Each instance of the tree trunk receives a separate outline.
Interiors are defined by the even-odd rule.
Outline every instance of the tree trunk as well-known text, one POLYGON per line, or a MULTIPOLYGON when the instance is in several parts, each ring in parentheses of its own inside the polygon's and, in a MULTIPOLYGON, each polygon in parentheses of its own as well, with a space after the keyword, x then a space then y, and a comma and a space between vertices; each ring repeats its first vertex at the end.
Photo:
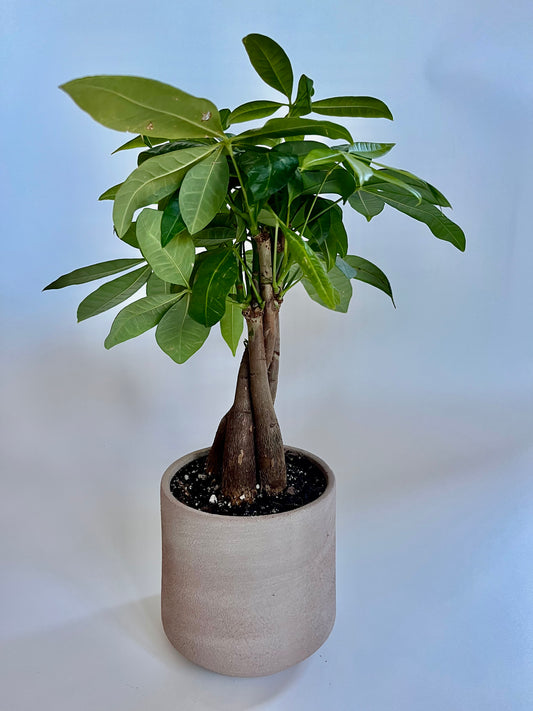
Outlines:
POLYGON ((219 478, 223 495, 235 503, 253 500, 259 483, 261 490, 274 495, 286 488, 286 470, 283 443, 274 407, 278 381, 280 344, 279 311, 281 300, 274 294, 272 282, 272 258, 270 235, 264 231, 255 236, 258 284, 263 302, 262 308, 256 303, 243 312, 248 328, 248 340, 239 370, 234 403, 220 423, 206 463, 207 471, 219 478))
POLYGON ((251 398, 255 429, 254 433, 257 470, 261 487, 265 492, 273 494, 278 493, 286 487, 286 472, 284 451, 282 437, 273 404, 268 377, 268 368, 266 359, 263 326, 264 320, 262 312, 257 313, 250 309, 245 314, 248 328, 249 374, 251 398))

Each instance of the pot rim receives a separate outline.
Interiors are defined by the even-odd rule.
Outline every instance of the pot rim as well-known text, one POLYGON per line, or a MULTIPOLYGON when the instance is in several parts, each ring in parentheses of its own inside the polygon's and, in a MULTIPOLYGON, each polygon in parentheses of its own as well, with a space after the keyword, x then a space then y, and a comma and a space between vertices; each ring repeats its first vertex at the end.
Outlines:
POLYGON ((297 453, 309 459, 321 469, 327 481, 325 490, 319 497, 308 503, 291 510, 282 512, 252 516, 236 516, 213 513, 204 511, 188 506, 177 499, 170 490, 170 481, 177 471, 191 461, 205 455, 209 452, 209 448, 203 448, 184 455, 173 462, 165 471, 161 480, 161 495, 179 509, 183 509, 190 515, 196 515, 206 517, 234 521, 256 521, 279 520, 296 515, 303 510, 307 511, 315 506, 322 505, 329 499, 335 496, 336 483, 334 474, 330 467, 322 459, 306 450, 290 445, 284 445, 285 451, 297 453))

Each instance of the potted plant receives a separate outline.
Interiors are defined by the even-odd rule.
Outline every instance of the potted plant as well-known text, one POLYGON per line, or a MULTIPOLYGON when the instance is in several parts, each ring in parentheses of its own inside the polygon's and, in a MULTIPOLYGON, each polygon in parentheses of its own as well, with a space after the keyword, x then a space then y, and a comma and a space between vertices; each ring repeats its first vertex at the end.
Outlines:
POLYGON ((102 262, 67 273, 45 288, 54 289, 113 276, 79 304, 78 321, 106 311, 145 288, 145 294, 120 310, 104 343, 107 349, 155 327, 156 342, 176 363, 183 363, 201 347, 215 324, 235 356, 245 325, 246 333, 233 404, 222 419, 210 448, 178 458, 163 476, 161 487, 163 547, 162 622, 171 643, 193 661, 221 673, 245 676, 270 674, 313 654, 328 636, 335 617, 334 476, 325 463, 308 452, 284 446, 274 407, 277 392, 280 344, 279 313, 288 292, 301 282, 312 299, 330 310, 346 313, 352 293, 351 279, 363 281, 393 297, 388 278, 375 264, 350 253, 341 202, 370 220, 388 205, 426 224, 435 236, 465 250, 464 233, 441 210, 451 205, 437 188, 411 173, 379 162, 395 144, 356 142, 348 130, 328 117, 393 118, 387 106, 377 98, 354 96, 314 99, 313 80, 302 74, 295 90, 291 63, 282 48, 266 35, 250 34, 242 42, 258 75, 283 96, 279 101, 252 100, 230 111, 157 81, 127 76, 96 76, 73 80, 60 87, 84 110, 106 127, 136 135, 117 150, 138 149, 137 166, 124 182, 107 190, 99 199, 113 201, 113 222, 117 237, 139 252, 136 257, 102 262), (262 125, 241 130, 242 122, 268 118, 262 125))

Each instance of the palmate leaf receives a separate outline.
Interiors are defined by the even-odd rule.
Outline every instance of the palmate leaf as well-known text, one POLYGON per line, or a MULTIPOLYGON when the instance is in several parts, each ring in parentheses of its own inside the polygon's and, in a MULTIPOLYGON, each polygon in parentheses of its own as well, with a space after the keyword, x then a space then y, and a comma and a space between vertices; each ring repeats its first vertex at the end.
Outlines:
POLYGON ((176 235, 163 247, 161 243, 161 225, 163 212, 146 207, 141 213, 137 221, 137 236, 141 250, 156 275, 164 281, 179 285, 187 286, 194 266, 195 256, 195 247, 191 237, 186 231, 176 235))
POLYGON ((244 321, 241 306, 227 299, 225 312, 220 322, 221 335, 231 350, 234 357, 243 331, 244 321))
POLYGON ((117 259, 86 266, 75 270, 60 277, 51 283, 44 287, 43 291, 46 290, 58 289, 73 285, 85 283, 128 270, 132 267, 139 264, 145 260, 141 257, 136 259, 117 259))
POLYGON ((343 260, 355 270, 356 274, 353 278, 371 285, 381 290, 391 298, 393 305, 395 305, 390 283, 386 275, 377 266, 365 259, 354 255, 346 255, 343 260))
POLYGON ((104 284, 95 291, 88 295, 80 304, 78 308, 77 315, 78 322, 101 313, 113 307, 126 300, 140 289, 147 281, 152 271, 150 266, 145 266, 128 273, 118 278, 104 284))
POLYGON ((172 305, 182 298, 185 292, 157 295, 150 295, 140 299, 125 307, 118 313, 104 342, 105 349, 109 349, 118 344, 138 336, 157 325, 157 324, 172 305))
POLYGON ((268 120, 263 127, 249 130, 238 135, 233 139, 235 143, 243 141, 250 142, 259 142, 263 139, 270 138, 278 138, 294 136, 311 135, 319 135, 334 139, 338 138, 352 142, 352 138, 349 132, 345 127, 335 123, 327 121, 319 121, 307 118, 289 117, 283 118, 276 118, 268 120))
POLYGON ((340 302, 340 296, 334 286, 330 282, 323 264, 319 257, 303 239, 289 228, 282 225, 282 229, 288 244, 290 252, 295 260, 301 268, 305 278, 309 280, 320 298, 327 307, 334 310, 340 302))
POLYGON ((230 125, 251 120, 269 117, 284 105, 280 103, 271 101, 262 101, 260 100, 248 102, 237 107, 229 114, 228 120, 230 125))
POLYGON ((265 35, 257 34, 249 34, 242 40, 251 63, 256 71, 265 83, 284 94, 290 101, 293 87, 293 73, 290 61, 283 49, 273 40, 265 35))
POLYGON ((439 239, 450 242, 461 251, 465 250, 466 242, 465 235, 461 228, 444 215, 440 210, 430 203, 424 202, 419 203, 414 197, 406 193, 403 189, 387 183, 366 184, 365 190, 377 195, 386 203, 398 210, 426 224, 434 235, 439 239))
POLYGON ((265 152, 248 151, 238 157, 237 161, 243 176, 245 190, 252 196, 254 201, 259 203, 267 199, 273 194, 286 185, 298 166, 298 160, 296 156, 284 154, 272 150, 265 152))
POLYGON ((170 308, 160 320, 156 330, 156 340, 161 349, 176 362, 181 364, 187 361, 193 354, 199 350, 209 335, 210 329, 190 317, 188 312, 191 295, 188 293, 170 308))
POLYGON ((195 275, 189 309, 190 316, 199 323, 205 326, 211 326, 217 323, 224 315, 226 308, 226 298, 238 276, 238 264, 233 248, 227 247, 203 254, 195 275))
POLYGON ((229 171, 227 159, 221 148, 220 148, 192 167, 187 173, 183 181, 179 194, 179 204, 181 215, 190 234, 192 235, 206 227, 216 215, 224 203, 229 183, 229 171))
MULTIPOLYGON (((334 266, 327 274, 329 280, 332 285, 337 291, 340 297, 339 303, 335 306, 334 310, 341 313, 346 313, 348 309, 353 292, 352 286, 349 278, 347 278, 337 266, 334 266)), ((329 308, 320 297, 312 282, 307 279, 303 279, 302 283, 310 298, 326 308, 329 308)))
POLYGON ((214 150, 214 146, 203 146, 180 150, 151 158, 133 171, 120 188, 116 194, 113 211, 113 219, 118 235, 122 236, 129 227, 134 213, 138 208, 155 203, 175 191, 181 183, 187 171, 196 163, 214 150))
POLYGON ((312 102, 312 111, 319 114, 325 115, 347 117, 382 118, 386 118, 392 120, 393 116, 385 103, 378 99, 371 97, 365 97, 339 96, 312 102))
POLYGON ((210 101, 190 95, 172 86, 158 81, 132 76, 93 76, 74 80, 60 86, 80 107, 100 123, 109 128, 144 135, 164 136, 169 139, 176 138, 202 138, 206 136, 222 137, 223 133, 217 109, 210 101))

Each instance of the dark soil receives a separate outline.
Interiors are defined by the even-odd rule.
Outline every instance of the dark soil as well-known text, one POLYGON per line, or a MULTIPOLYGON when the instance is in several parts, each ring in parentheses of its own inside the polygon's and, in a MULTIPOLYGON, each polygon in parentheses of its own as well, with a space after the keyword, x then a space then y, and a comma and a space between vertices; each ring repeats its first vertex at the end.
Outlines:
POLYGON ((266 515, 289 511, 309 503, 318 498, 325 490, 327 483, 325 476, 319 468, 307 458, 295 452, 287 452, 285 457, 287 469, 287 488, 278 495, 268 496, 259 491, 254 501, 233 505, 222 496, 216 480, 205 472, 206 456, 196 459, 178 471, 170 481, 170 492, 181 502, 192 508, 219 515, 248 516, 266 515))

